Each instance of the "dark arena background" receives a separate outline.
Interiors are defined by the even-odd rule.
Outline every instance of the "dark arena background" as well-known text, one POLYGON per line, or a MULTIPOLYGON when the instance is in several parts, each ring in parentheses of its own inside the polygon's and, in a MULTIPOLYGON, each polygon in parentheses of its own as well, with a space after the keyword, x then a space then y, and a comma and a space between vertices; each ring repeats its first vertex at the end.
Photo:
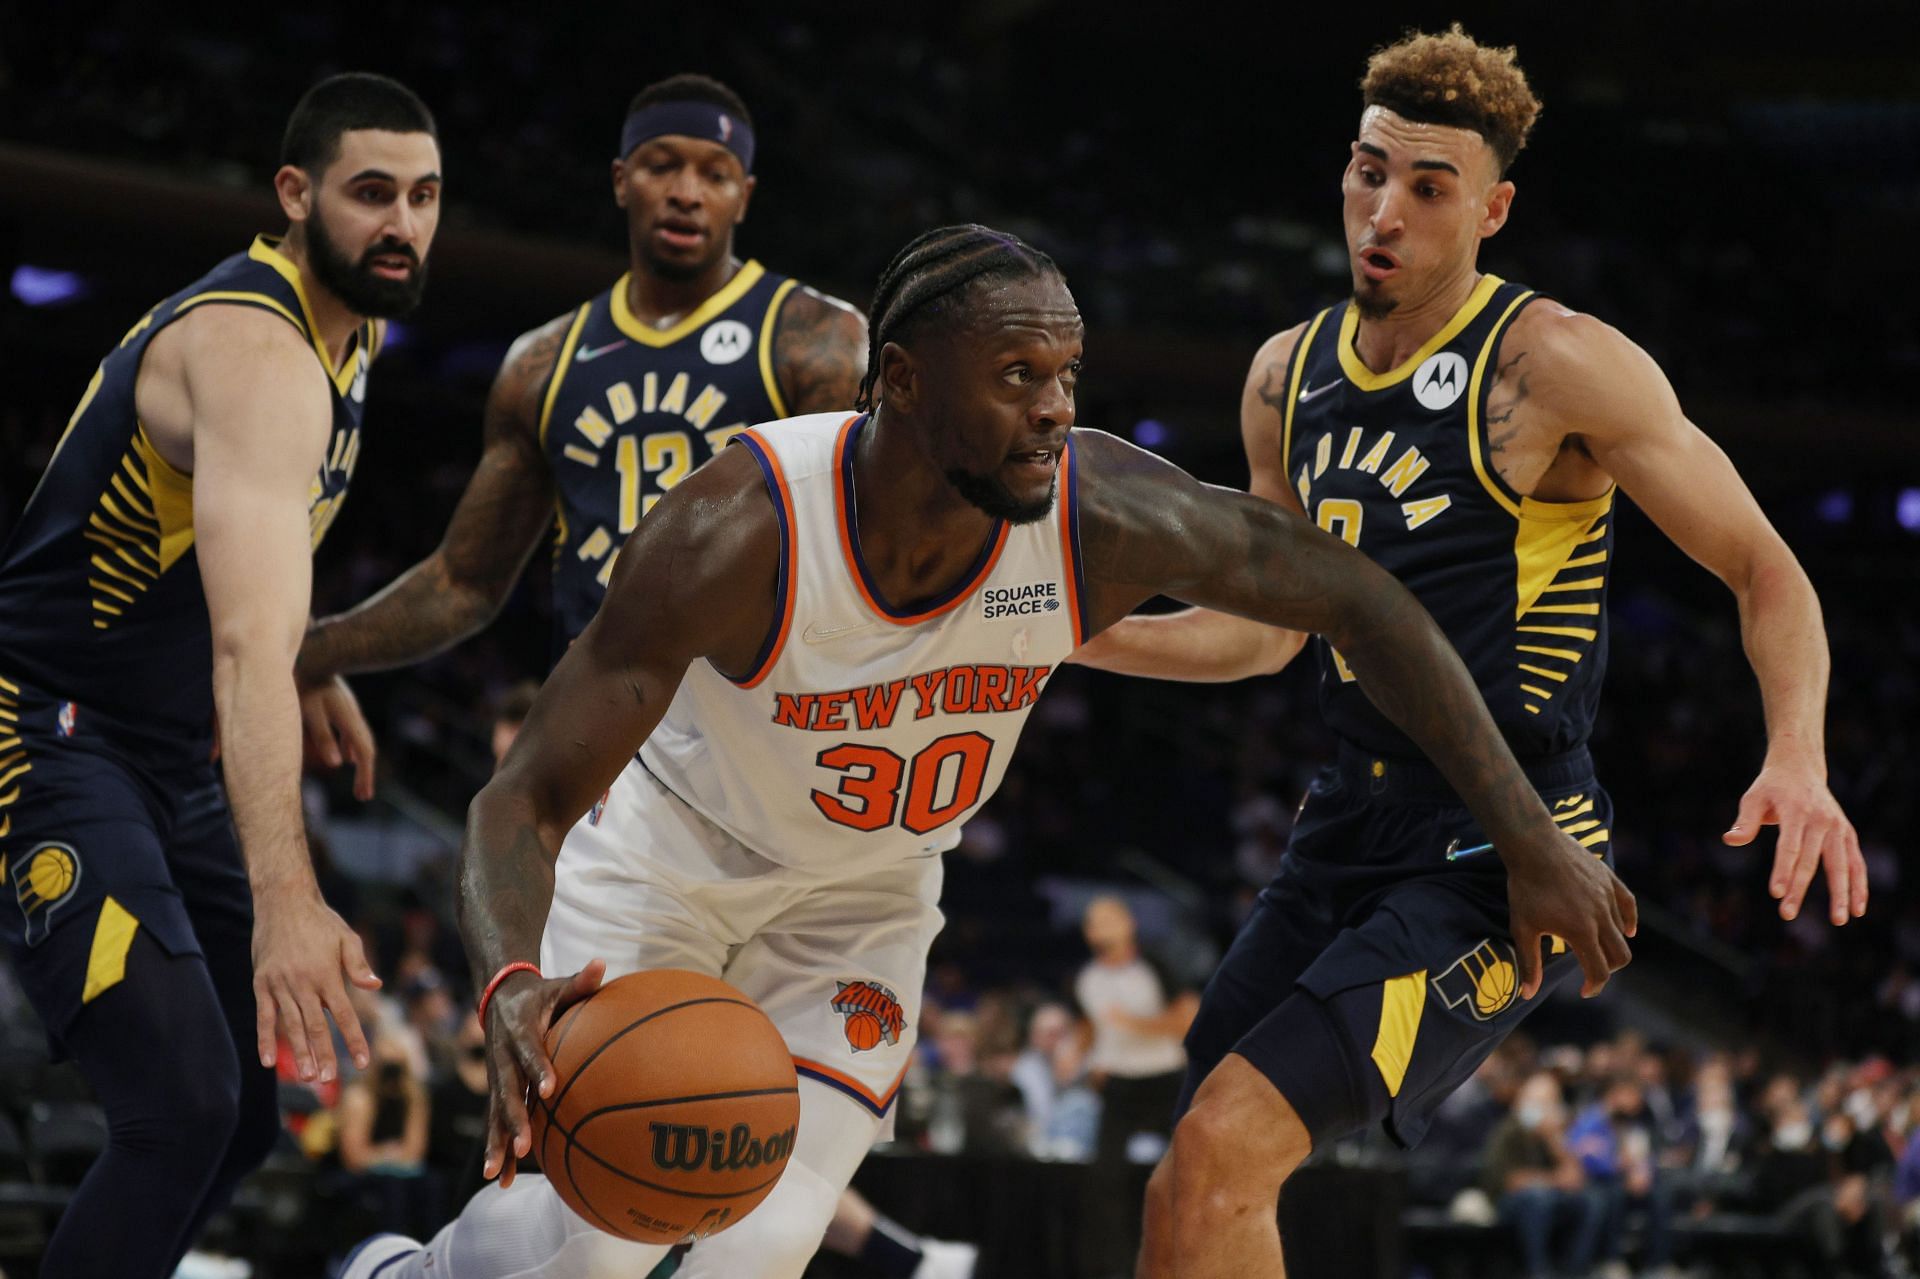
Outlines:
MULTIPOLYGON (((261 8, 128 4, 0 7, 0 529, 13 526, 99 358, 147 308, 259 232, 283 228, 268 185, 287 113, 308 84, 336 70, 376 70, 406 81, 438 115, 446 202, 424 306, 395 328, 375 374, 353 493, 316 562, 315 616, 355 603, 433 548, 479 452, 481 402, 511 338, 598 293, 625 268, 625 232, 606 175, 628 99, 675 71, 707 71, 741 92, 757 120, 759 185, 737 251, 864 307, 887 257, 925 227, 972 220, 1015 230, 1061 263, 1089 328, 1077 421, 1121 434, 1224 486, 1246 485, 1237 421, 1241 382, 1258 343, 1347 293, 1338 191, 1367 53, 1416 25, 1513 45, 1546 109, 1516 168, 1514 217, 1480 261, 1622 328, 1667 370, 1688 412, 1732 457, 1820 590, 1834 658, 1827 734, 1832 788, 1857 826, 1874 887, 1867 917, 1835 930, 1819 887, 1801 920, 1783 924, 1765 888, 1773 835, 1744 850, 1720 842, 1766 742, 1731 596, 1623 502, 1612 591, 1610 667, 1593 749, 1616 804, 1617 864, 1641 903, 1634 962, 1594 1002, 1558 994, 1447 1105, 1427 1142, 1406 1155, 1377 1135, 1317 1152, 1280 1205, 1296 1276, 1519 1276, 1520 1254, 1484 1168, 1530 1074, 1557 1075, 1570 1124, 1599 1117, 1644 1174, 1594 1256, 1597 1275, 1901 1277, 1920 1265, 1920 902, 1903 880, 1920 814, 1920 417, 1920 72, 1905 5, 1770 4, 1142 6, 1004 0, 959 5, 417 5, 261 8)), ((1074 1003, 1088 902, 1117 894, 1174 985, 1198 989, 1274 868, 1304 786, 1330 753, 1305 658, 1279 676, 1213 688, 1059 671, 998 794, 948 858, 945 914, 895 1138, 872 1154, 854 1184, 905 1228, 977 1246, 979 1279, 1109 1279, 1081 1246, 1089 1234, 1133 1232, 1154 1139, 1136 1136, 1122 1181, 1090 1166, 1104 1080, 1080 1062, 1094 1013, 1074 1003)), ((493 711, 514 686, 547 670, 551 629, 542 554, 492 628, 425 666, 353 681, 382 748, 377 798, 356 803, 343 776, 308 777, 309 832, 329 901, 359 929, 387 986, 368 1017, 402 1046, 432 1136, 404 1167, 356 1168, 340 1152, 341 1084, 311 1089, 283 1068, 283 1145, 208 1228, 181 1275, 316 1276, 377 1228, 430 1234, 472 1191, 480 1096, 457 1069, 474 999, 453 922, 453 868, 466 804, 488 775, 493 711)), ((38 1019, 0 966, 0 1273, 26 1278, 106 1129, 75 1069, 51 1061, 38 1019)), ((808 1274, 837 1279, 877 1272, 824 1252, 808 1274)))

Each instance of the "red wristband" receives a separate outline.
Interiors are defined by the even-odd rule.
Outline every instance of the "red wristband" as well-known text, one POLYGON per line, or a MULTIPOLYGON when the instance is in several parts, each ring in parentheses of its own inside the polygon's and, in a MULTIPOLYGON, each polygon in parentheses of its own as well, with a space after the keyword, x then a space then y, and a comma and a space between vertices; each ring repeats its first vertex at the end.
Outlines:
POLYGON ((478 1002, 477 1015, 484 1031, 488 1006, 497 989, 506 978, 519 971, 529 971, 540 977, 540 972, 536 964, 526 961, 516 961, 505 965, 497 972, 487 985, 478 1002))

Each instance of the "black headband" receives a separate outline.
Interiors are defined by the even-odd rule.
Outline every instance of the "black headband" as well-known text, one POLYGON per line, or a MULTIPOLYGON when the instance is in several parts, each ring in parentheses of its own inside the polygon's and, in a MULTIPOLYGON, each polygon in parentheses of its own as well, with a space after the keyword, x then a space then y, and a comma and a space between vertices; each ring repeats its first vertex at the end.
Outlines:
POLYGON ((627 116, 622 130, 619 155, 624 158, 645 142, 664 135, 681 135, 715 142, 735 153, 747 174, 752 172, 755 144, 754 134, 750 125, 713 103, 694 100, 657 101, 642 107, 627 116))

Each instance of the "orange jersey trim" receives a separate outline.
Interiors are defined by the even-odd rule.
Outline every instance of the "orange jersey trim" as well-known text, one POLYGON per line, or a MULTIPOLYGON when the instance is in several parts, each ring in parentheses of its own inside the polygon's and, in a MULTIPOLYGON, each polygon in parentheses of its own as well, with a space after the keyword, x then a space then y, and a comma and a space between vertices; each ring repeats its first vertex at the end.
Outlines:
POLYGON ((877 1095, 858 1081, 840 1071, 816 1061, 795 1056, 792 1060, 797 1070, 852 1095, 877 1114, 884 1114, 898 1093, 908 1067, 904 1066, 884 1094, 877 1095))

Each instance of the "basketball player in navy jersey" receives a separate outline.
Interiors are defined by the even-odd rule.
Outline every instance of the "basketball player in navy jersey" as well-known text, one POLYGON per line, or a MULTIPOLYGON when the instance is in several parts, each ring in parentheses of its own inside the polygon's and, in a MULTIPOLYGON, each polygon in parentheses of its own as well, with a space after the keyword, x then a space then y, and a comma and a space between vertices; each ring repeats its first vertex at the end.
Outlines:
MULTIPOLYGON (((407 88, 380 76, 343 74, 309 90, 290 118, 274 187, 290 226, 284 238, 264 236, 146 314, 102 361, 0 559, 0 874, 7 882, 0 936, 53 1041, 76 1061, 107 1114, 109 1141, 67 1207, 39 1272, 51 1279, 166 1276, 240 1178, 264 1159, 279 1133, 273 1066, 284 1035, 304 1079, 334 1077, 330 1014, 359 1066, 369 1058, 345 985, 378 986, 355 934, 321 899, 304 840, 300 801, 301 713, 292 665, 310 608, 311 554, 340 508, 357 458, 368 371, 387 318, 417 304, 439 213, 440 160, 432 115, 407 88), (223 763, 212 764, 217 710, 223 763)), ((334 683, 308 695, 351 720, 350 694, 334 683)))
POLYGON ((492 1088, 486 1173, 501 1177, 431 1242, 371 1239, 346 1266, 345 1279, 563 1279, 642 1272, 666 1250, 622 1241, 572 1212, 543 1178, 513 1176, 530 1147, 529 1090, 551 1098, 557 1082, 542 1039, 556 1012, 591 992, 609 968, 698 967, 732 981, 767 1010, 797 1056, 802 1112, 792 1158, 768 1198, 739 1224, 694 1244, 682 1275, 706 1279, 798 1279, 891 1102, 872 1088, 910 1055, 926 947, 937 928, 938 858, 998 781, 1035 694, 1072 648, 1158 593, 1334 638, 1386 718, 1433 756, 1502 852, 1521 928, 1566 937, 1595 988, 1627 960, 1635 903, 1617 879, 1552 820, 1443 635, 1406 589, 1359 553, 1277 504, 1206 487, 1164 460, 1073 422, 1084 327, 1060 271, 1046 256, 1007 233, 966 225, 927 232, 897 254, 875 289, 871 366, 854 413, 816 414, 755 429, 667 495, 632 536, 602 607, 543 687, 502 767, 472 805, 461 867, 461 926, 483 1002, 492 1088), (893 1041, 851 1049, 830 1008, 837 973, 879 966, 902 1005, 893 1041), (1000 610, 990 597, 1017 589, 1050 602, 1028 614, 1000 610))
MULTIPOLYGON (((1596 857, 1611 859, 1612 810, 1586 750, 1606 655, 1606 597, 1618 488, 1734 593, 1769 728, 1765 763, 1724 839, 1744 846, 1764 823, 1780 829, 1769 889, 1791 920, 1823 867, 1834 925, 1865 911, 1866 874, 1854 831, 1827 789, 1822 729, 1828 658, 1818 602, 1807 578, 1719 448, 1686 419, 1658 366, 1606 324, 1478 270, 1477 247, 1505 224, 1516 190, 1504 177, 1540 109, 1509 49, 1483 48, 1456 27, 1444 35, 1415 35, 1373 56, 1363 83, 1366 104, 1342 184, 1353 298, 1271 339, 1254 358, 1241 410, 1253 492, 1336 534, 1404 581, 1446 631, 1559 826, 1596 857)), ((1560 944, 1523 919, 1522 888, 1435 765, 1368 703, 1339 642, 1320 644, 1322 708, 1339 741, 1338 762, 1312 784, 1281 868, 1209 986, 1189 1038, 1189 1075, 1173 1146, 1150 1182, 1143 1277, 1283 1273, 1274 1209, 1281 1184, 1310 1149, 1377 1122, 1403 1146, 1419 1141, 1435 1108, 1510 1033, 1539 993, 1573 976, 1560 944)), ((1279 669, 1303 647, 1305 634, 1201 610, 1123 622, 1081 652, 1088 664, 1159 678, 1225 680, 1279 669)))
POLYGON ((582 631, 600 603, 619 548, 657 501, 747 425, 851 404, 865 366, 864 319, 849 305, 734 255, 734 237, 754 190, 755 133, 746 106, 731 89, 702 75, 677 75, 644 88, 629 107, 612 173, 614 199, 627 215, 631 269, 606 292, 515 341, 487 399, 482 456, 438 549, 353 611, 317 621, 299 656, 303 682, 416 663, 479 631, 496 614, 543 536, 553 527, 555 656, 582 631))

